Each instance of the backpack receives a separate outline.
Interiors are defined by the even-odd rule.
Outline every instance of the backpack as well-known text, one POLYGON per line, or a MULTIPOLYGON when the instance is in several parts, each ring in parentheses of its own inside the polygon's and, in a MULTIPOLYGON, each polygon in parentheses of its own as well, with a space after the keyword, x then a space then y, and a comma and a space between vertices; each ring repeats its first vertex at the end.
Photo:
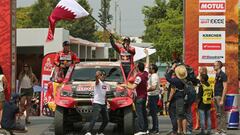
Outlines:
POLYGON ((186 82, 182 81, 184 84, 184 92, 185 96, 184 99, 187 105, 192 105, 196 100, 196 92, 192 83, 193 82, 186 82))

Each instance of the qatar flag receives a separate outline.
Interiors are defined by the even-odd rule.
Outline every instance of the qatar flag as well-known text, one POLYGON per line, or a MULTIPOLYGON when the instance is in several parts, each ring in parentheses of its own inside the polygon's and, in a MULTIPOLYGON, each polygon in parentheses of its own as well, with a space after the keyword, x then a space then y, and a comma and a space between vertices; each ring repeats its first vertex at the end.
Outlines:
POLYGON ((54 39, 54 34, 56 22, 60 20, 72 20, 83 17, 88 16, 89 14, 85 9, 74 0, 61 0, 57 5, 48 18, 49 22, 49 28, 48 32, 47 41, 50 41, 54 39))

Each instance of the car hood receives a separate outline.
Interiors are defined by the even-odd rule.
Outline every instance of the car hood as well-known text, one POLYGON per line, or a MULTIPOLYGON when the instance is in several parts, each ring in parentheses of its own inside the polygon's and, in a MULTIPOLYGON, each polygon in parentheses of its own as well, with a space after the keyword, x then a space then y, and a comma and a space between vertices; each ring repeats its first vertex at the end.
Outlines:
MULTIPOLYGON (((94 91, 95 87, 95 81, 88 81, 84 82, 73 82, 72 85, 72 90, 75 91, 94 91)), ((105 82, 110 85, 110 90, 115 90, 118 84, 117 82, 105 82)))

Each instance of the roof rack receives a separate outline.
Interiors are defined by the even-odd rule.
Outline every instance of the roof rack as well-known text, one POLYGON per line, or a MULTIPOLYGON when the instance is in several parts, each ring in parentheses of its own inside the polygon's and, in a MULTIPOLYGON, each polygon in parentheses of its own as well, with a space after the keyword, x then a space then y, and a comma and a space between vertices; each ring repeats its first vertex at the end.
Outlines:
POLYGON ((111 62, 115 62, 119 60, 117 59, 110 58, 108 59, 80 59, 80 62, 93 61, 106 61, 104 62, 108 61, 111 62))

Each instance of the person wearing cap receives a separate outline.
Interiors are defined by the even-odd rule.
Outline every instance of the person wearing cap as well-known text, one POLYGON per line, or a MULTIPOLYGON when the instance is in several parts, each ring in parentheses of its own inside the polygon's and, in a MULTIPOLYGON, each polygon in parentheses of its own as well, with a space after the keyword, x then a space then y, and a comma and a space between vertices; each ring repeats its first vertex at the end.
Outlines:
POLYGON ((135 48, 130 46, 130 43, 131 41, 129 37, 125 37, 123 40, 123 42, 122 46, 119 45, 115 43, 114 38, 113 40, 113 36, 114 35, 110 34, 110 42, 114 50, 118 52, 120 56, 121 60, 122 66, 123 67, 126 78, 127 78, 129 73, 134 67, 134 62, 133 58, 135 54, 135 48))
POLYGON ((54 64, 58 67, 61 67, 59 68, 63 71, 64 75, 65 76, 67 72, 69 67, 71 64, 75 64, 79 62, 79 59, 75 53, 70 50, 70 42, 68 41, 64 41, 62 45, 63 45, 63 50, 57 53, 54 60, 54 64))
POLYGON ((1 123, 2 128, 7 130, 8 131, 12 134, 13 134, 12 131, 15 130, 24 132, 28 131, 25 129, 25 125, 21 125, 20 123, 16 123, 16 118, 18 113, 19 115, 20 111, 18 105, 18 104, 20 100, 20 95, 15 93, 16 94, 12 94, 10 101, 6 101, 4 104, 3 117, 1 123))
POLYGON ((100 114, 101 114, 103 122, 102 123, 97 133, 97 135, 104 135, 103 132, 108 123, 109 119, 108 110, 107 111, 106 91, 110 90, 110 86, 106 83, 104 81, 106 77, 106 72, 102 70, 103 71, 97 71, 96 73, 96 77, 94 93, 93 104, 93 108, 92 119, 89 126, 86 134, 84 135, 92 135, 92 131, 94 126, 98 119, 100 114))
POLYGON ((170 91, 169 101, 167 102, 171 102, 172 98, 173 100, 173 94, 174 96, 174 97, 176 105, 176 113, 178 129, 177 134, 181 134, 183 131, 183 134, 186 134, 187 132, 187 127, 186 112, 186 108, 184 104, 184 96, 185 98, 184 89, 184 82, 187 76, 187 71, 185 66, 184 65, 180 65, 178 66, 175 64, 173 64, 172 68, 165 74, 166 80, 175 88, 170 91), (176 77, 172 78, 172 75, 175 71, 176 77))

